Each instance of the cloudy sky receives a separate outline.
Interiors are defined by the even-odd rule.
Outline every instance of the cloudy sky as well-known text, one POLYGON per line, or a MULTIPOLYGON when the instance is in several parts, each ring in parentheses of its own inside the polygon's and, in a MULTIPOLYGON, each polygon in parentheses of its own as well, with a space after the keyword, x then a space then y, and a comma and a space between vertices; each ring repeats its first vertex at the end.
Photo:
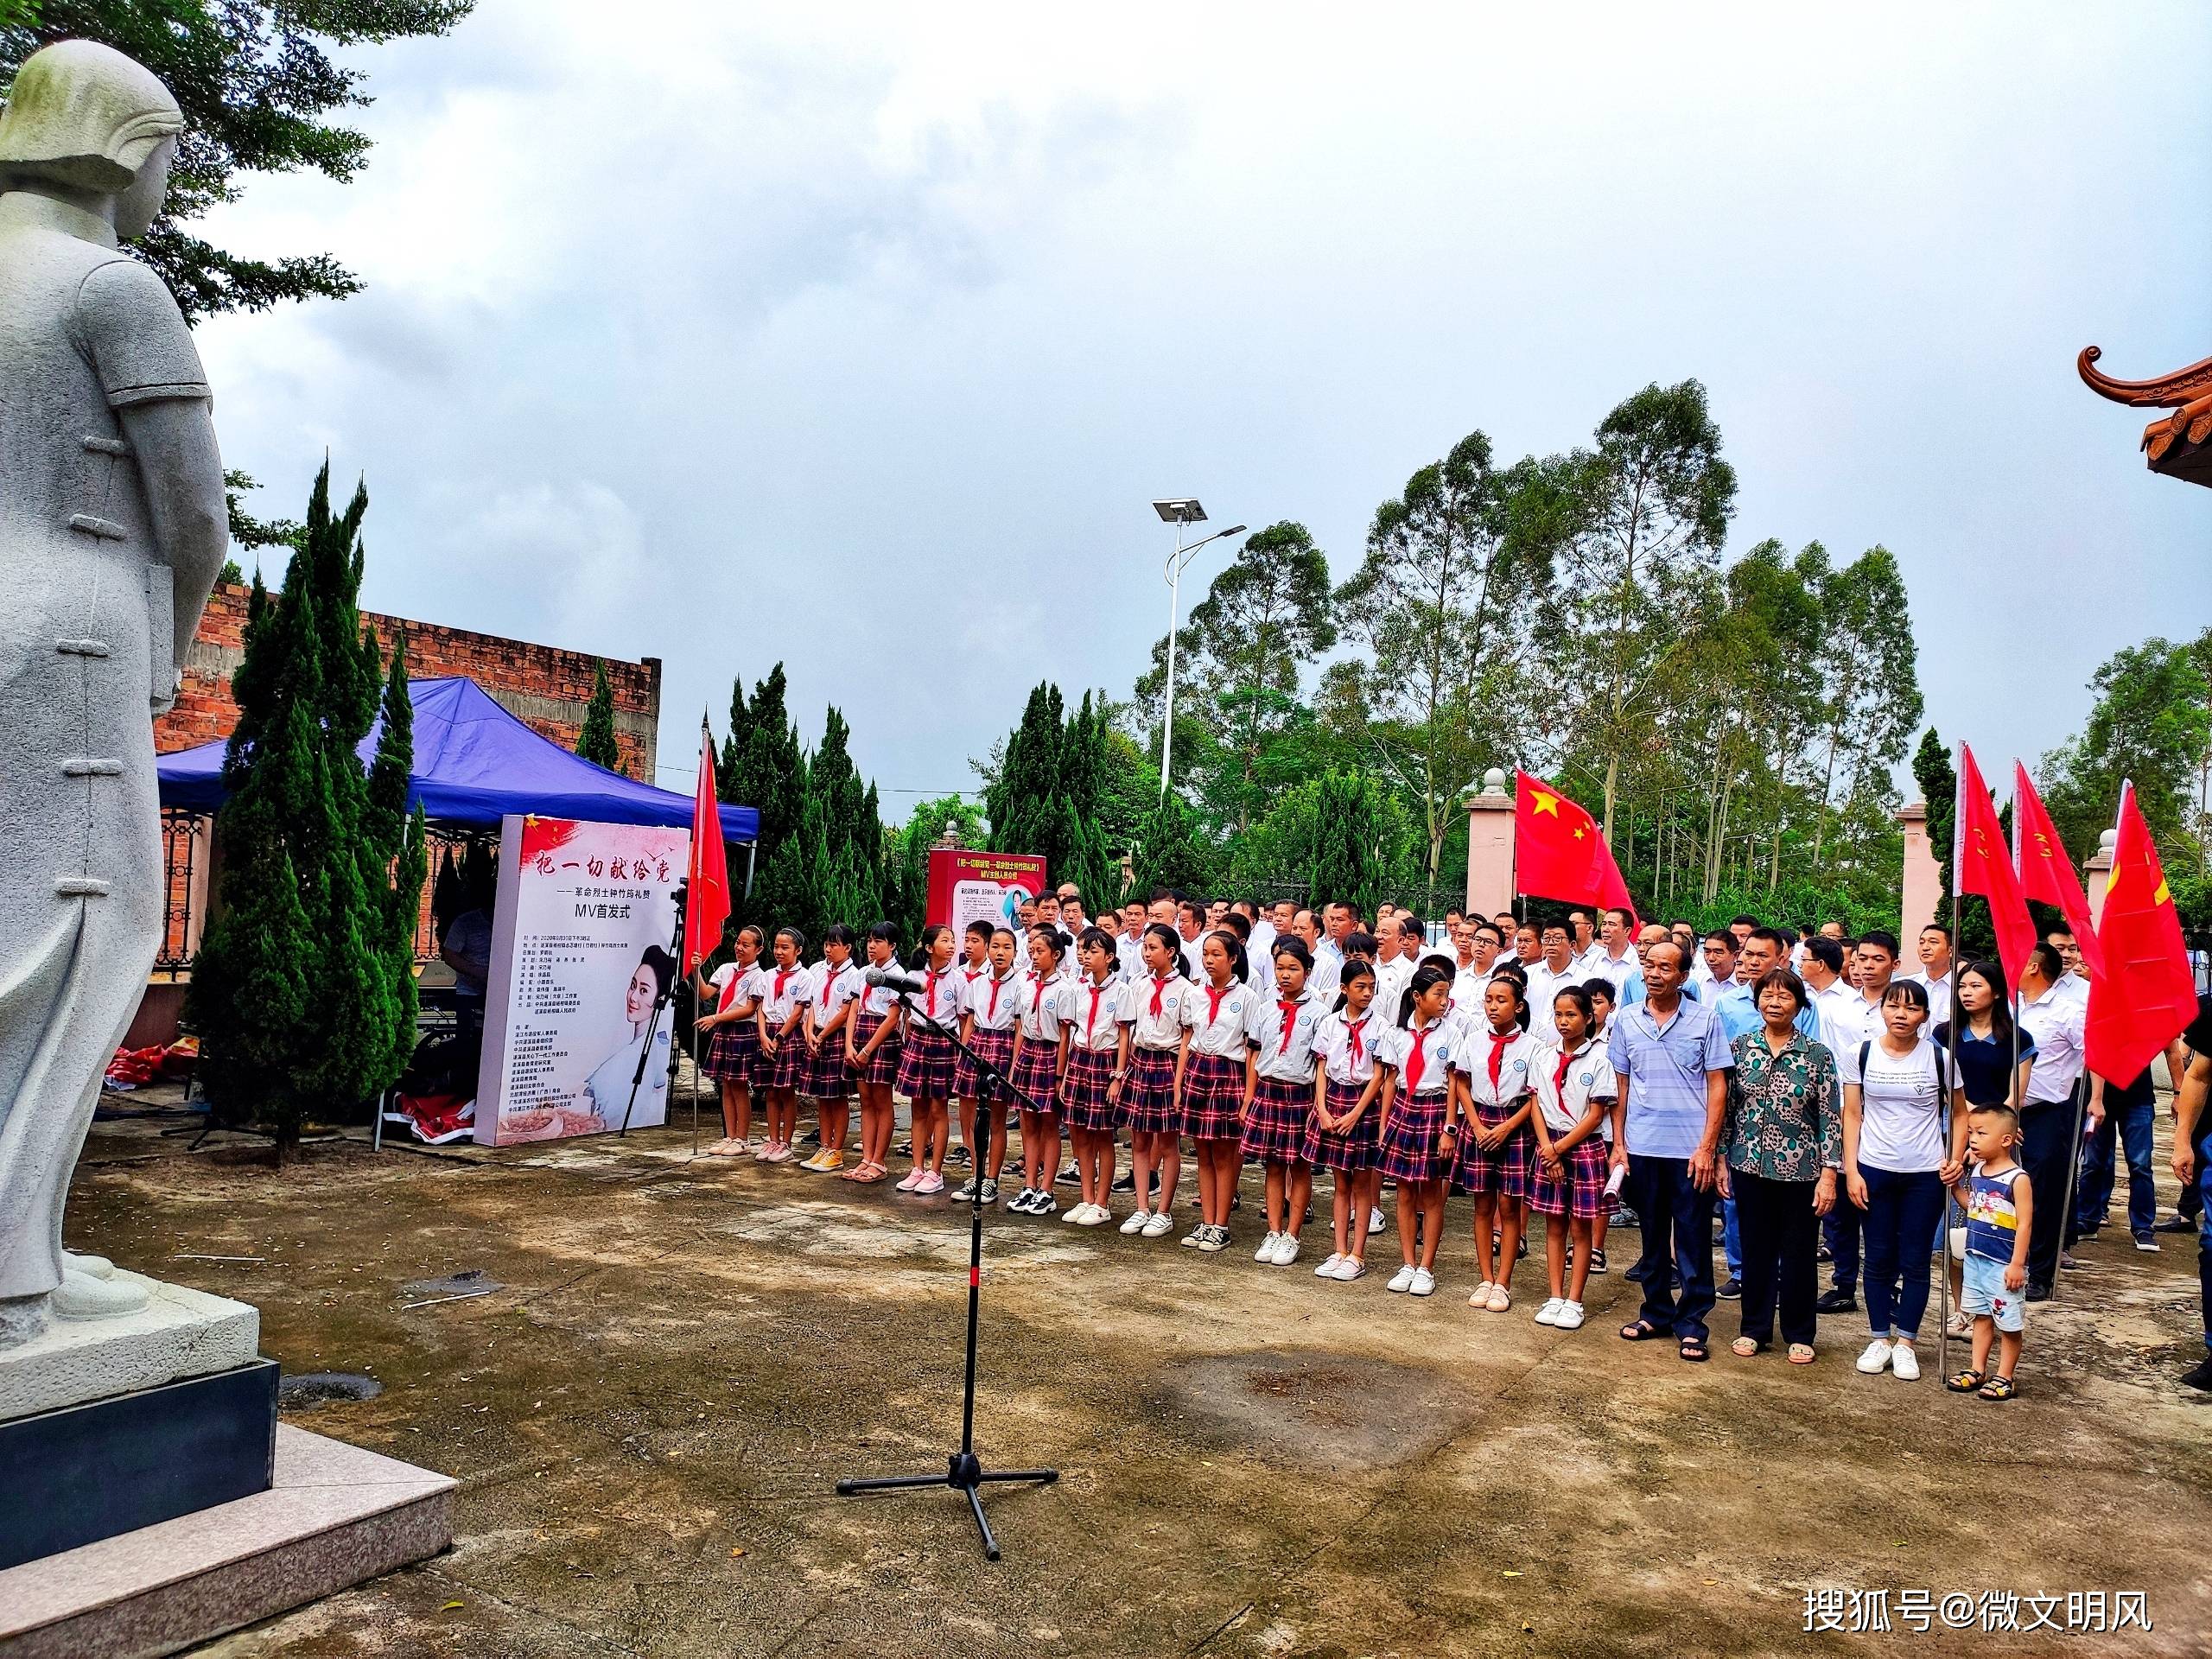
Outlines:
POLYGON ((294 513, 321 454, 370 483, 368 602, 410 616, 666 664, 662 783, 683 785, 697 713, 783 659, 809 740, 836 701, 889 809, 958 787, 1039 677, 1126 694, 1166 614, 1154 495, 1197 493, 1219 524, 1302 520, 1347 575, 1376 503, 1473 428, 1508 458, 1578 443, 1619 397, 1650 381, 1703 380, 1743 484, 1731 544, 1821 540, 1840 559, 1881 542, 1906 570, 1930 717, 2001 772, 2077 727, 2090 671, 2116 647, 2212 621, 2212 493, 2148 475, 2135 447, 2144 416, 2094 397, 2075 378, 2074 353, 2096 342, 2111 373, 2146 378, 2212 353, 2212 7, 2077 6, 1743 8, 1116 7, 1081 28, 1052 8, 766 7, 679 0, 609 10, 594 0, 486 0, 452 38, 367 50, 376 152, 359 181, 259 180, 214 228, 250 251, 331 250, 367 280, 362 296, 203 328, 226 459, 264 480, 261 512, 294 513))

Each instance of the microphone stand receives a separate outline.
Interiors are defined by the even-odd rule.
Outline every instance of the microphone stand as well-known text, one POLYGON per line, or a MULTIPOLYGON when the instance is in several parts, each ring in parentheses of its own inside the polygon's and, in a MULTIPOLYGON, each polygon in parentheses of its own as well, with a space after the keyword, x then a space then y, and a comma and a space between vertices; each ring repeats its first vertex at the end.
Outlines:
MULTIPOLYGON (((980 1502, 978 1487, 984 1483, 1057 1483, 1058 1471, 1053 1469, 995 1471, 984 1469, 973 1447, 982 1236, 982 1161, 980 1155, 970 1186, 970 1241, 961 1442, 944 1473, 841 1479, 834 1488, 839 1496, 947 1486, 965 1495, 988 1561, 1001 1559, 1000 1548, 980 1502)), ((900 992, 911 1020, 948 1039, 983 1077, 1000 1084, 1017 1102, 1035 1110, 1037 1103, 1014 1089, 1004 1073, 941 1022, 913 1007, 911 992, 900 992)), ((976 1099, 971 1146, 988 1147, 989 1115, 996 1103, 976 1099)))
MULTIPOLYGON (((670 952, 679 966, 655 999, 617 1138, 625 1138, 651 1053, 652 1040, 664 1009, 671 1007, 683 953, 688 880, 678 881, 671 895, 676 914, 670 952)), ((671 1098, 680 1057, 677 1046, 671 1042, 670 1071, 671 1098)))

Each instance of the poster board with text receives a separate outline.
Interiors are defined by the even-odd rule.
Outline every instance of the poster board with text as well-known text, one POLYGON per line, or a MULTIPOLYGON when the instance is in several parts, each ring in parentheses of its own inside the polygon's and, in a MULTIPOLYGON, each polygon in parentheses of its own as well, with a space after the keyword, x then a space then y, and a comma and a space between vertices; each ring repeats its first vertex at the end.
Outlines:
POLYGON ((1015 912, 1019 904, 1046 891, 1046 859, 1039 855, 938 849, 931 851, 925 919, 950 925, 956 935, 963 933, 969 923, 978 918, 1020 931, 1015 912))

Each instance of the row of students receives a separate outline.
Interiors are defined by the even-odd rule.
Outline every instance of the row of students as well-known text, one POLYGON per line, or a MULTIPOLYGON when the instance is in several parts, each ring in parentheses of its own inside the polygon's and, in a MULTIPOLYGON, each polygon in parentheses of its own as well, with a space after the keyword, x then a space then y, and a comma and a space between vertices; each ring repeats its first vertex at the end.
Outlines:
MULTIPOLYGON (((1527 1208, 1545 1216, 1552 1294, 1536 1316, 1542 1323, 1579 1326, 1584 1282, 1602 1264, 1612 1077, 1596 1040, 1611 1003, 1608 983, 1563 987, 1552 1000, 1549 1040, 1532 1035, 1524 969, 1505 963, 1484 981, 1479 1008, 1453 1005, 1465 976, 1448 957, 1430 956, 1408 975, 1393 1007, 1377 1009, 1377 968, 1355 954, 1344 963, 1333 998, 1308 989, 1313 959, 1302 940, 1274 939, 1269 995, 1257 989, 1240 930, 1217 929, 1201 941, 1198 978, 1185 974, 1185 941, 1164 924, 1142 931, 1136 973, 1128 972, 1113 937, 1090 927, 1078 942, 1045 925, 1020 942, 1010 930, 976 923, 957 963, 951 931, 933 924, 918 954, 923 988, 906 994, 864 984, 849 929, 832 928, 816 968, 802 969, 803 939, 780 929, 762 965, 760 929, 740 930, 732 961, 700 988, 714 999, 706 1067, 722 1086, 726 1135, 709 1151, 777 1163, 791 1159, 798 1094, 817 1099, 823 1145, 802 1167, 867 1183, 887 1178, 895 1091, 912 1101, 912 1167, 899 1188, 925 1194, 943 1191, 950 1103, 988 1102, 988 1145, 970 1148, 983 1202, 996 1202, 1014 1097, 933 1027, 951 1025, 1021 1096, 1021 1189, 1007 1204, 1015 1213, 1051 1215, 1064 1134, 1072 1141, 1080 1198, 1062 1217, 1078 1226, 1109 1222, 1116 1139, 1129 1133, 1139 1201, 1121 1230, 1154 1239, 1169 1233, 1185 1135, 1197 1146, 1201 1219, 1183 1243, 1210 1253, 1224 1249, 1241 1164, 1249 1157, 1265 1165, 1266 1232, 1255 1259, 1281 1266, 1296 1260, 1316 1167, 1333 1173, 1332 1249, 1316 1275, 1347 1281, 1364 1275, 1368 1222, 1384 1179, 1396 1181, 1402 1263, 1389 1288, 1430 1295, 1446 1192, 1457 1185, 1473 1194, 1483 1276, 1470 1302, 1503 1313, 1527 1208), (847 1097, 856 1086, 862 1112, 859 1163, 846 1168, 847 1097), (753 1090, 766 1096, 769 1134, 756 1147, 749 1140, 753 1090)), ((896 963, 893 930, 879 923, 864 944, 874 964, 896 963)))

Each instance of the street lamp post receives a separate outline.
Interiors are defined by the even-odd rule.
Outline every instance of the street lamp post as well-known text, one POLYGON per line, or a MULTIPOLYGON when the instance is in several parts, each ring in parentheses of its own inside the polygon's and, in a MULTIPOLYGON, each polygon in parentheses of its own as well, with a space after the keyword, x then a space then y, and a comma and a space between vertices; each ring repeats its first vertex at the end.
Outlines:
POLYGON ((1213 533, 1185 545, 1182 539, 1185 526, 1207 521, 1201 504, 1194 498, 1159 499, 1152 503, 1161 521, 1176 525, 1176 548, 1166 565, 1166 575, 1171 591, 1170 624, 1168 632, 1160 770, 1162 780, 1160 799, 1164 804, 1169 785, 1172 733, 1179 607, 1179 577, 1198 549, 1213 541, 1240 533, 1247 527, 1242 524, 1213 533))

